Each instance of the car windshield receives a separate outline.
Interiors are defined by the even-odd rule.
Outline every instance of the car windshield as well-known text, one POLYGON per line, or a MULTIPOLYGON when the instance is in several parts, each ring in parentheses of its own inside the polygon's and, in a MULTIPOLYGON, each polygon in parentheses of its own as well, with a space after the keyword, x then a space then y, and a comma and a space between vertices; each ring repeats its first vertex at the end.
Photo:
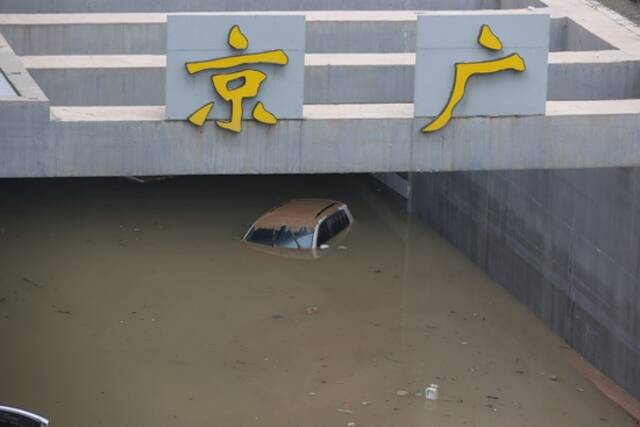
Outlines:
POLYGON ((253 228, 248 234, 245 240, 249 242, 259 244, 282 248, 297 249, 311 249, 313 244, 313 230, 305 228, 293 230, 283 226, 279 229, 265 228, 253 228))
POLYGON ((33 419, 21 414, 12 411, 8 411, 0 409, 0 427, 40 427, 48 425, 43 423, 42 423, 36 419, 33 419))

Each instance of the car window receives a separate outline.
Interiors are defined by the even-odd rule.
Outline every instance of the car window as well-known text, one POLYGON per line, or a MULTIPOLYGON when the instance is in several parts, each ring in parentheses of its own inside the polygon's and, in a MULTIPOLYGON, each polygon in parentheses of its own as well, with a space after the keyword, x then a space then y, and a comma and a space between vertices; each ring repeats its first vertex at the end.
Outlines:
POLYGON ((273 246, 276 247, 294 249, 310 249, 312 244, 313 234, 312 232, 306 229, 302 229, 294 231, 283 226, 275 233, 273 246))
POLYGON ((319 246, 325 243, 333 237, 341 232, 349 226, 350 222, 348 215, 343 210, 339 210, 325 219, 320 225, 318 232, 318 236, 317 245, 319 246))
POLYGON ((13 414, 4 413, 0 413, 0 427, 40 427, 43 425, 37 421, 28 418, 24 416, 13 414))
POLYGON ((313 236, 314 234, 313 229, 301 229, 297 231, 293 231, 293 235, 294 235, 296 239, 298 244, 303 248, 307 249, 311 249, 313 245, 313 236))
POLYGON ((320 225, 318 229, 317 245, 318 247, 323 244, 324 244, 332 237, 331 234, 328 218, 327 217, 320 225))
POLYGON ((253 243, 267 245, 272 246, 274 239, 274 231, 276 231, 272 229, 258 228, 253 228, 247 235, 245 240, 253 243))
POLYGON ((252 229, 248 234, 245 240, 249 242, 254 243, 283 248, 300 249, 311 249, 313 241, 313 231, 308 229, 290 230, 283 226, 279 229, 263 228, 252 229))
POLYGON ((339 210, 332 216, 334 221, 332 227, 333 234, 335 235, 341 232, 348 227, 350 222, 348 216, 343 210, 339 210))
POLYGON ((0 406, 0 427, 46 427, 48 424, 48 420, 37 415, 20 409, 4 406, 0 406))

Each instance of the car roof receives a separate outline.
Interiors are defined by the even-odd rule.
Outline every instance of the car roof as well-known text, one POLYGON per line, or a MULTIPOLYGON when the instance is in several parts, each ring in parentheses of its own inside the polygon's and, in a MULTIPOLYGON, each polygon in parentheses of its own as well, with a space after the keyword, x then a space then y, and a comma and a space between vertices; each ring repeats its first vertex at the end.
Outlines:
POLYGON ((336 211, 345 204, 339 201, 324 199, 295 199, 286 202, 268 212, 258 219, 255 224, 255 228, 271 228, 278 229, 283 226, 294 229, 307 228, 314 229, 320 219, 336 211))

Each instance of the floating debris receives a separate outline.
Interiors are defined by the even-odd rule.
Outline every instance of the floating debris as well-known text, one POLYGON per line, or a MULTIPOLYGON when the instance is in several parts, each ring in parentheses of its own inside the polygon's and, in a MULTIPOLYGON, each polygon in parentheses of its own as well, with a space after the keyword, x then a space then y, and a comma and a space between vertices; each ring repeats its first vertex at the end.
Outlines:
POLYGON ((398 390, 396 393, 396 395, 401 397, 405 397, 409 395, 409 392, 405 390, 398 390))
POLYGON ((430 384, 429 387, 425 388, 425 399, 427 400, 431 400, 433 401, 438 400, 439 396, 439 386, 436 384, 430 384))
POLYGON ((315 306, 310 306, 305 309, 306 314, 311 315, 316 314, 319 312, 319 308, 315 306))
POLYGON ((37 282, 30 278, 26 277, 22 277, 22 281, 34 287, 40 288, 44 288, 45 286, 37 282))

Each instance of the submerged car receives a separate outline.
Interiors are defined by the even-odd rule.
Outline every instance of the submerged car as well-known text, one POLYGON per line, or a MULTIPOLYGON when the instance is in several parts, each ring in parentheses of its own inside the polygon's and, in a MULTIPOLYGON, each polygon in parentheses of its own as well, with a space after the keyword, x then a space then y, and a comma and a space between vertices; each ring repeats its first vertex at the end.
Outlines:
POLYGON ((4 406, 0 406, 0 427, 47 427, 49 423, 47 419, 35 414, 19 408, 4 406))
POLYGON ((287 202, 282 205, 271 210, 258 219, 247 232, 244 237, 245 242, 277 248, 294 249, 315 249, 327 244, 327 242, 348 228, 353 222, 353 218, 346 204, 338 201, 322 199, 295 199, 287 202))

